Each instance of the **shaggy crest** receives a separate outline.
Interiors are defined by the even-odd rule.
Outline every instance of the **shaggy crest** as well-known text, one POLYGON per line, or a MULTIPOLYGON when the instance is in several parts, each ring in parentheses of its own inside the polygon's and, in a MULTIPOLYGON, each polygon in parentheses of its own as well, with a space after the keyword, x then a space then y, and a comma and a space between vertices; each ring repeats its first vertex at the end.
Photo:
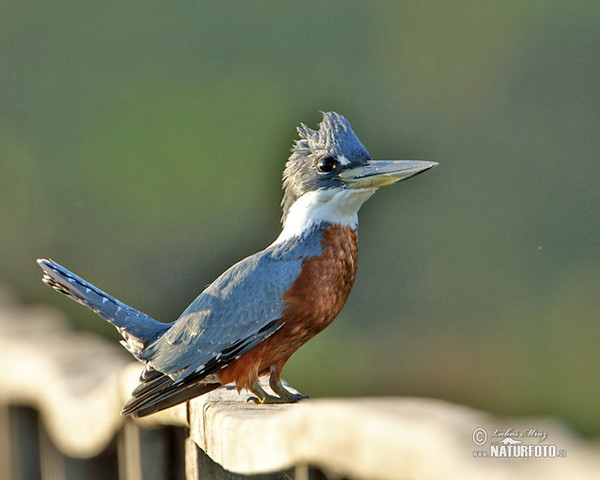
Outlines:
POLYGON ((340 144, 347 136, 352 141, 358 141, 348 121, 340 115, 334 112, 327 112, 323 114, 323 119, 319 125, 319 129, 315 131, 302 123, 297 129, 300 138, 296 140, 292 151, 306 155, 320 150, 325 151, 339 149, 340 144))

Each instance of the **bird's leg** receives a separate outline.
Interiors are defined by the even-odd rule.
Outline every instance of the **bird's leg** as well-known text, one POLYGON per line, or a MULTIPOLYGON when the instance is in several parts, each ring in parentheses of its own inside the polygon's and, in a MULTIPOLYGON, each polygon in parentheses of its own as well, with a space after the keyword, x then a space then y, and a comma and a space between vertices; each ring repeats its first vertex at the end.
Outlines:
POLYGON ((264 390, 260 384, 260 380, 257 378, 252 384, 250 391, 256 395, 256 398, 252 397, 249 399, 256 403, 265 404, 284 403, 288 403, 288 401, 282 398, 274 396, 269 394, 264 390))
POLYGON ((282 382, 280 377, 281 369, 276 365, 272 365, 270 368, 270 377, 269 382, 270 386, 275 393, 282 399, 288 402, 295 402, 302 399, 309 398, 301 394, 295 394, 287 390, 284 386, 282 382))

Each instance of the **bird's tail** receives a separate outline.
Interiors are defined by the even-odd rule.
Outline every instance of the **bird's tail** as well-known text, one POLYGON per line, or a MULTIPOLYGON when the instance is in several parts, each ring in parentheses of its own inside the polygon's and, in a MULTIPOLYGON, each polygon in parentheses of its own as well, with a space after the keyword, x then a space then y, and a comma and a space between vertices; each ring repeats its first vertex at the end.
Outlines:
POLYGON ((149 316, 126 305, 89 283, 50 259, 38 259, 37 262, 44 271, 43 281, 49 286, 91 309, 110 323, 115 326, 124 339, 121 343, 135 356, 138 357, 150 340, 155 339, 171 325, 156 321, 149 316))

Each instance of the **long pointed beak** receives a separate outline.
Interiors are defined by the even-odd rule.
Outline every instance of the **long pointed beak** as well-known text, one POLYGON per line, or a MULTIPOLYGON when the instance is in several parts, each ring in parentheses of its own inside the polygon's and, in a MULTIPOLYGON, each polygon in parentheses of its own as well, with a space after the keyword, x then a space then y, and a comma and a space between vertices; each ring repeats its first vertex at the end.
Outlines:
POLYGON ((394 160, 384 161, 375 161, 371 160, 368 164, 343 171, 339 175, 342 180, 351 188, 377 188, 384 187, 409 178, 435 167, 438 163, 434 162, 418 161, 409 160, 403 161, 394 160))

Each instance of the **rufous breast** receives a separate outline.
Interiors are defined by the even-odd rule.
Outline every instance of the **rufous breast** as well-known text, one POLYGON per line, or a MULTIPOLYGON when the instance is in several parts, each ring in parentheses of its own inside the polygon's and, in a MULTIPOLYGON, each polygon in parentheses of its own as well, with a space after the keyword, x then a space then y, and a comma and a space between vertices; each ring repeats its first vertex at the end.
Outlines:
POLYGON ((257 377, 268 372, 272 365, 279 371, 294 352, 311 338, 329 325, 337 315, 345 303, 352 288, 356 274, 358 249, 356 232, 352 227, 330 224, 321 229, 321 238, 322 254, 303 259, 301 273, 282 297, 284 308, 279 322, 283 325, 274 334, 229 365, 218 374, 221 383, 236 382, 238 389, 248 388, 257 377))

